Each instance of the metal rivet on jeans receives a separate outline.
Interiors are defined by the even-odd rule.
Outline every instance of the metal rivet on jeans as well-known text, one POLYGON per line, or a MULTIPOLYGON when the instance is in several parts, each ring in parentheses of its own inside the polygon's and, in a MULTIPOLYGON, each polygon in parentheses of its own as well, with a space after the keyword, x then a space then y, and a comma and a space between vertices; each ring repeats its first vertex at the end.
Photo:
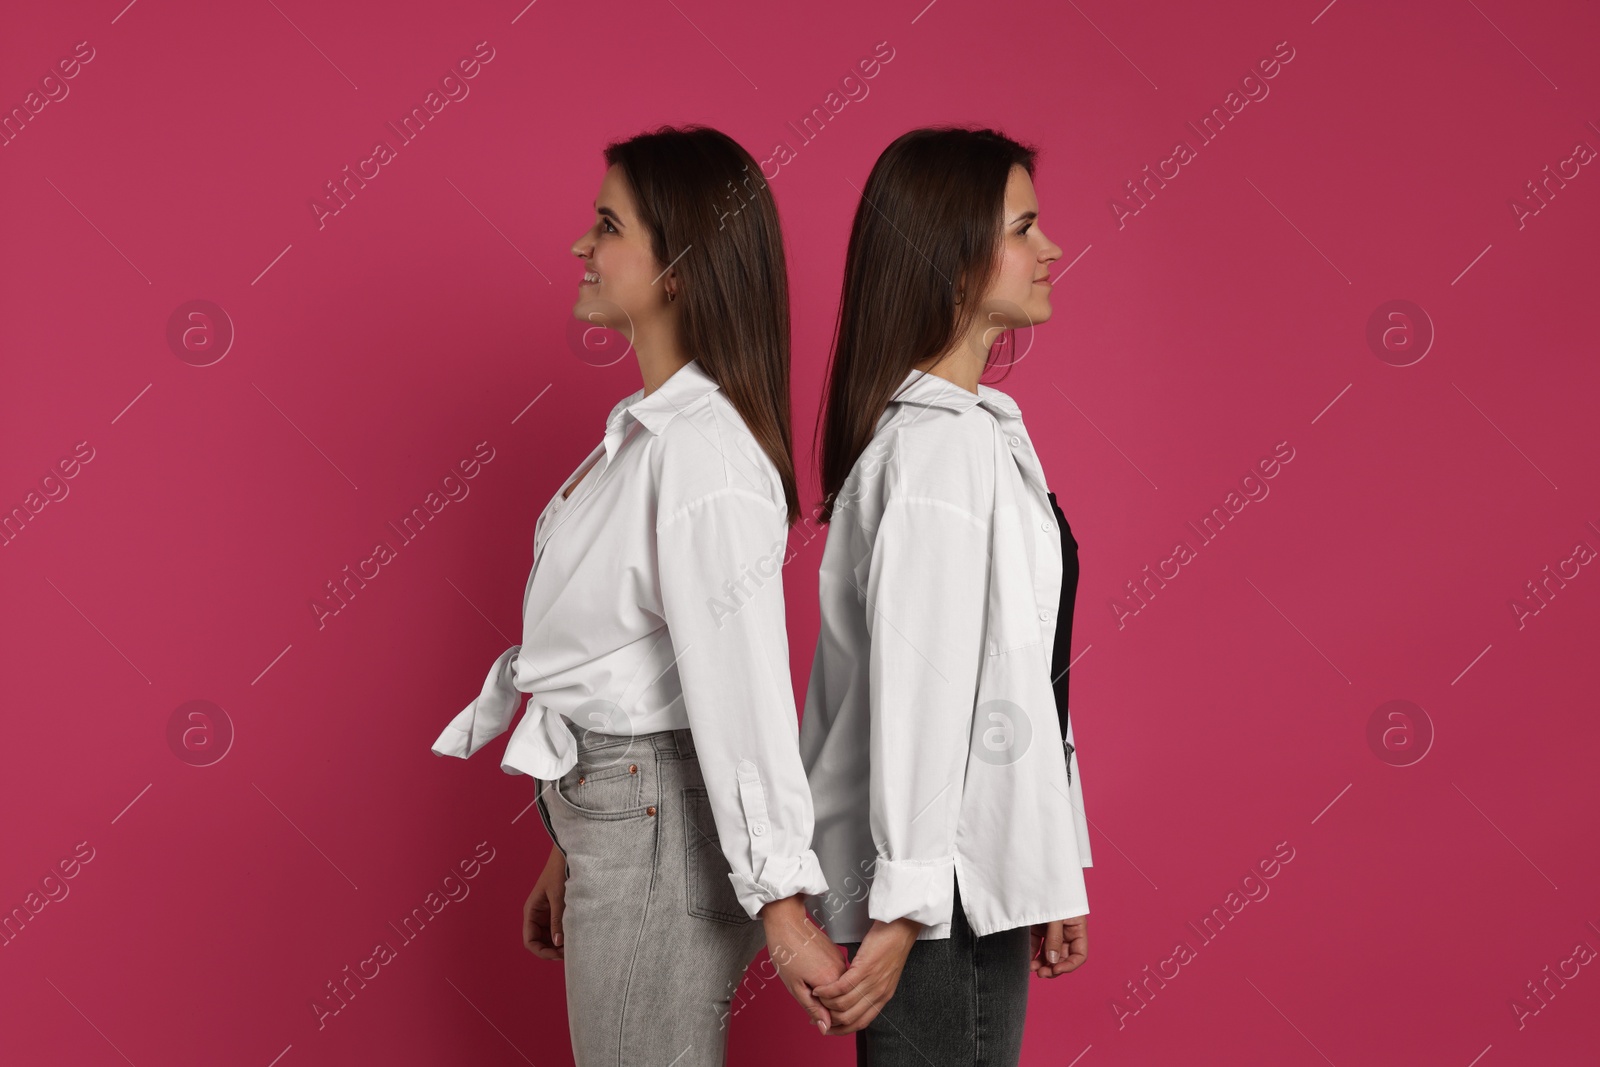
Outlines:
POLYGON ((647 807, 646 812, 647 815, 652 816, 656 815, 657 808, 654 805, 647 807))

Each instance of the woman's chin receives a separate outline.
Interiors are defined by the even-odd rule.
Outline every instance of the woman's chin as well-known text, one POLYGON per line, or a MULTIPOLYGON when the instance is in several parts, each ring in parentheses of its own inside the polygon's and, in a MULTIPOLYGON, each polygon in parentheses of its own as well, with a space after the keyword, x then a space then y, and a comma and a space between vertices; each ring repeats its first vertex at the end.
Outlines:
POLYGON ((580 295, 573 306, 573 318, 595 325, 612 327, 611 319, 617 316, 618 309, 611 302, 597 296, 586 293, 580 295))

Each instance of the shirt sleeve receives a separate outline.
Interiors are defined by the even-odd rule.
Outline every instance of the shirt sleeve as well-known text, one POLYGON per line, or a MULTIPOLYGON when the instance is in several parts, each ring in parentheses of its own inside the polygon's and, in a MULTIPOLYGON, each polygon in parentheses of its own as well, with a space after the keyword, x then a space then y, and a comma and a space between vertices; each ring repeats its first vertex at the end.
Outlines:
POLYGON ((479 695, 449 722, 431 747, 435 754, 468 758, 491 740, 506 732, 525 695, 514 686, 514 661, 521 648, 520 644, 506 649, 491 666, 479 695))
POLYGON ((739 487, 716 490, 661 517, 656 530, 661 599, 698 758, 719 838, 739 901, 753 919, 765 903, 799 894, 826 894, 828 886, 812 848, 813 805, 798 746, 798 720, 790 674, 782 575, 787 546, 785 514, 768 498, 739 487))
POLYGON ((866 590, 871 718, 869 747, 871 832, 878 852, 867 907, 871 918, 886 922, 905 917, 929 926, 947 923, 952 918, 956 837, 982 652, 988 586, 990 523, 948 502, 922 497, 890 497, 876 532, 866 590))

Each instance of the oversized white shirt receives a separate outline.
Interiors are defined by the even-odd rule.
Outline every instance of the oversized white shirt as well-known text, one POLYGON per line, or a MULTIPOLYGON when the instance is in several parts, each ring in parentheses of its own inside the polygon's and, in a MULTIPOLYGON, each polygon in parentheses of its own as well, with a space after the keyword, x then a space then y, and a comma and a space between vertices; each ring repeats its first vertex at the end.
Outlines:
POLYGON ((468 757, 507 729, 526 693, 528 707, 507 743, 501 769, 552 781, 576 764, 575 729, 622 736, 691 728, 719 837, 739 900, 753 918, 764 903, 801 893, 824 893, 828 887, 811 846, 814 810, 797 747, 798 725, 790 673, 781 570, 787 546, 787 509, 780 476, 728 398, 693 360, 646 397, 642 389, 618 402, 608 416, 603 439, 576 470, 596 461, 566 500, 558 490, 535 525, 533 566, 525 589, 522 640, 496 659, 477 698, 449 723, 432 747, 436 754, 468 757))
POLYGON ((948 938, 956 882, 968 921, 977 935, 1089 913, 1082 868, 1092 861, 1075 750, 1064 750, 1049 672, 1062 576, 1061 538, 1039 461, 1013 398, 985 384, 974 394, 942 378, 912 370, 835 499, 819 576, 821 626, 801 727, 801 748, 815 803, 815 848, 832 891, 807 903, 834 941, 860 941, 873 921, 909 917, 925 925, 921 939, 948 938))

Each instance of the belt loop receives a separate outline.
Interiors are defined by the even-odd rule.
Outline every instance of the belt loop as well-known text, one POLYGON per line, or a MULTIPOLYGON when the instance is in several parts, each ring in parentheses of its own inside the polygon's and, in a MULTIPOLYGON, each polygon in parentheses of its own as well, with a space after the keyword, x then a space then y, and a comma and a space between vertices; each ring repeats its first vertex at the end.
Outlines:
POLYGON ((692 731, 688 729, 680 729, 673 731, 679 758, 690 758, 696 755, 693 739, 692 731))

